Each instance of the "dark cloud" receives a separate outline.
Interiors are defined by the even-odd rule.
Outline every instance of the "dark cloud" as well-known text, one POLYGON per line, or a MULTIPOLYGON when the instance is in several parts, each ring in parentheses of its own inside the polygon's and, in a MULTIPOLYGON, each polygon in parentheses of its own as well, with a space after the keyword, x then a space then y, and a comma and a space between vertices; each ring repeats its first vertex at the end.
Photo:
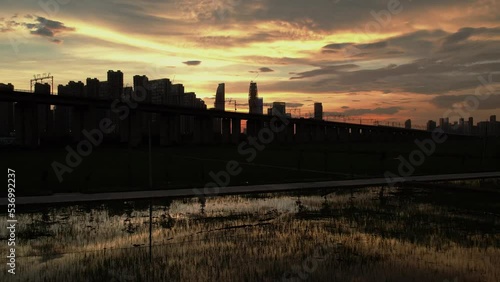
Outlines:
MULTIPOLYGON (((481 76, 485 76, 500 69, 500 48, 500 39, 500 28, 464 28, 454 33, 450 33, 440 30, 418 31, 390 38, 382 41, 365 44, 364 49, 356 47, 363 52, 361 57, 348 58, 356 63, 342 64, 337 60, 330 61, 326 59, 315 65, 313 70, 291 73, 290 80, 303 80, 308 83, 296 84, 291 81, 287 82, 278 82, 272 87, 277 89, 281 87, 316 93, 332 91, 339 92, 353 92, 376 91, 388 93, 408 92, 422 94, 444 94, 472 90, 480 84, 477 78, 481 76), (403 63, 396 64, 392 63, 383 67, 363 67, 366 61, 390 59, 403 63), (460 42, 453 45, 449 42, 460 42)), ((321 49, 343 52, 342 48, 355 47, 353 43, 333 43, 325 46, 321 49)))
POLYGON ((358 67, 358 65, 352 64, 343 64, 345 65, 324 66, 320 67, 319 69, 297 73, 296 76, 289 78, 292 79, 301 79, 305 78, 318 76, 323 75, 327 75, 338 74, 343 71, 354 69, 358 67))
POLYGON ((379 49, 387 47, 388 43, 389 42, 384 41, 381 41, 377 42, 363 44, 345 43, 335 43, 329 44, 323 47, 323 49, 326 49, 341 50, 351 46, 352 47, 360 49, 379 49))
MULTIPOLYGON (((27 14, 23 18, 28 20, 35 19, 35 22, 28 22, 13 20, 5 21, 0 24, 0 32, 8 32, 13 31, 20 26, 24 27, 30 31, 30 34, 48 38, 50 42, 58 43, 56 44, 62 43, 62 40, 54 37, 65 32, 70 32, 75 30, 74 28, 65 26, 62 22, 52 20, 42 17, 27 14)), ((11 17, 16 19, 17 17, 11 17)))
MULTIPOLYGON (((53 37, 61 33, 65 32, 74 31, 75 29, 71 27, 67 27, 61 22, 47 19, 43 17, 36 17, 36 23, 25 23, 24 26, 29 29, 31 34, 37 35, 45 37, 53 37)), ((56 41, 60 43, 61 42, 58 38, 56 41)))
POLYGON ((259 68, 259 71, 262 72, 274 72, 274 70, 270 68, 266 67, 263 67, 259 68))
POLYGON ((500 28, 489 28, 483 27, 477 28, 469 27, 465 27, 463 28, 462 28, 456 32, 446 37, 443 42, 444 45, 457 44, 463 42, 471 37, 475 35, 479 35, 483 34, 488 35, 492 35, 492 36, 500 34, 500 28))
POLYGON ((340 50, 346 48, 347 46, 351 46, 355 44, 353 43, 331 43, 333 44, 329 44, 323 47, 323 49, 329 49, 340 50))
POLYGON ((274 70, 268 67, 262 67, 260 68, 256 71, 248 71, 251 73, 261 73, 274 72, 274 70))
POLYGON ((193 60, 191 61, 186 61, 182 63, 189 66, 197 66, 201 64, 201 61, 193 60))
POLYGON ((496 109, 500 108, 500 95, 491 95, 484 99, 476 96, 477 100, 473 98, 474 97, 473 93, 468 95, 443 95, 434 97, 431 101, 432 104, 440 108, 445 109, 451 109, 456 106, 460 108, 466 105, 470 108, 475 106, 473 101, 480 101, 477 104, 477 110, 489 110, 496 109))

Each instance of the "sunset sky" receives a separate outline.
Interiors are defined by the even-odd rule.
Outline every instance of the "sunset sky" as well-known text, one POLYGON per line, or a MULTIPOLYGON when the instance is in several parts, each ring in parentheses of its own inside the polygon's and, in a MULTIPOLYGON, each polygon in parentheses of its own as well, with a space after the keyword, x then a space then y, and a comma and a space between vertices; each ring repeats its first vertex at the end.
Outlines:
MULTIPOLYGON (((1 0, 0 21, 0 82, 14 84, 17 89, 29 89, 29 81, 34 74, 51 73, 55 78, 54 85, 65 84, 70 80, 82 81, 91 76, 105 81, 107 70, 121 70, 125 75, 125 84, 132 85, 132 75, 145 73, 150 79, 169 78, 184 84, 186 91, 195 92, 211 107, 218 83, 226 82, 226 97, 235 99, 242 104, 246 103, 250 81, 255 79, 265 103, 284 101, 299 108, 303 116, 312 111, 313 102, 323 102, 325 114, 384 121, 403 121, 409 118, 421 126, 429 119, 438 120, 450 107, 464 107, 464 101, 480 87, 482 92, 494 89, 496 93, 480 103, 477 110, 468 112, 478 121, 487 119, 492 113, 500 116, 500 1, 490 0, 323 0, 87 0, 1 0), (497 82, 487 88, 481 85, 479 75, 497 82)), ((241 105, 237 110, 246 111, 248 107, 241 105)))

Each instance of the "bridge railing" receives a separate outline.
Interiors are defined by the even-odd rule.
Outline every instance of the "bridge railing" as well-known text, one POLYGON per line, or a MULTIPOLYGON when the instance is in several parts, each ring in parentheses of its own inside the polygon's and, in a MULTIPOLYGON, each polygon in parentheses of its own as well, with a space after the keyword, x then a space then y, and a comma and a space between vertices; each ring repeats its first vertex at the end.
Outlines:
POLYGON ((30 93, 34 93, 34 92, 29 90, 23 89, 14 89, 14 91, 19 92, 30 93))

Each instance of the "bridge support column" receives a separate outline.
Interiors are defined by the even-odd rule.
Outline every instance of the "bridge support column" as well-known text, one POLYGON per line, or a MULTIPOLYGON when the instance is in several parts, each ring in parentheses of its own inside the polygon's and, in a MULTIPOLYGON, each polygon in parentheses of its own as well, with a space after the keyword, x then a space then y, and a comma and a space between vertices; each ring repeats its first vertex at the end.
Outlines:
POLYGON ((214 141, 213 121, 213 118, 209 117, 203 117, 202 120, 202 135, 203 141, 202 139, 203 144, 212 144, 214 141))
POLYGON ((79 107, 73 107, 72 111, 71 128, 71 134, 73 142, 78 142, 82 140, 82 132, 84 120, 83 114, 83 110, 79 107))
POLYGON ((222 121, 222 143, 230 143, 231 135, 230 130, 231 132, 231 120, 228 118, 223 118, 222 121))
MULTIPOLYGON (((90 106, 84 109, 83 108, 83 112, 84 128, 88 131, 90 131, 94 129, 98 129, 101 120, 97 120, 97 109, 95 106, 91 105, 90 106)), ((102 119, 107 118, 111 120, 111 118, 107 116, 106 116, 102 119)))
POLYGON ((391 142, 395 140, 394 136, 393 132, 392 132, 388 130, 383 132, 383 140, 387 142, 391 142))
POLYGON ((345 127, 339 127, 338 129, 338 133, 339 141, 344 142, 348 142, 349 140, 349 129, 345 127))
POLYGON ((231 120, 231 127, 232 125, 231 132, 231 139, 232 143, 237 144, 239 143, 240 136, 241 130, 241 119, 233 118, 231 120))
POLYGON ((277 143, 282 144, 286 142, 286 126, 284 125, 280 122, 279 121, 275 128, 280 128, 284 127, 285 128, 281 131, 277 132, 273 132, 272 128, 271 131, 274 135, 274 142, 277 143))
POLYGON ((168 115, 167 115, 164 113, 158 113, 158 120, 157 120, 159 131, 160 140, 160 144, 161 146, 165 146, 169 145, 168 134, 168 126, 169 128, 168 119, 168 115))
POLYGON ((326 138, 325 127, 323 124, 319 124, 314 126, 314 130, 313 141, 316 142, 320 143, 324 142, 326 138))
POLYGON ((72 138, 73 142, 78 142, 84 139, 82 132, 85 128, 86 131, 91 131, 95 129, 99 129, 98 125, 97 116, 97 111, 96 107, 91 105, 87 107, 73 107, 71 113, 72 118, 71 121, 71 126, 72 138))
POLYGON ((299 123, 296 124, 296 143, 307 143, 308 141, 309 130, 308 125, 299 122, 299 123))
POLYGON ((326 131, 326 137, 328 142, 334 142, 338 141, 338 135, 337 128, 333 126, 327 126, 326 131))
POLYGON ((193 143, 196 144, 202 144, 203 142, 203 122, 201 117, 197 116, 194 117, 193 130, 193 143))
POLYGON ((143 119, 142 112, 138 111, 135 111, 131 110, 129 116, 128 121, 129 119, 129 133, 128 142, 130 147, 137 147, 141 145, 142 141, 142 133, 143 119))
POLYGON ((294 141, 294 137, 295 123, 294 123, 290 121, 286 126, 285 131, 284 129, 285 135, 285 142, 288 143, 293 143, 294 141))
POLYGON ((257 120, 256 120, 251 119, 247 120, 247 129, 246 127, 247 136, 253 136, 253 137, 257 136, 258 130, 257 120))
POLYGON ((15 118, 16 136, 16 140, 20 145, 34 148, 39 145, 38 112, 38 108, 36 104, 32 103, 27 104, 25 103, 17 103, 15 107, 15 118))
POLYGON ((361 139, 360 128, 356 127, 351 127, 350 130, 350 136, 349 140, 352 141, 360 141, 361 139))
POLYGON ((70 135, 71 125, 70 123, 72 110, 71 107, 57 105, 55 111, 55 115, 56 137, 59 138, 59 142, 62 142, 61 138, 66 138, 70 135))
POLYGON ((170 117, 169 118, 169 126, 168 130, 169 134, 169 143, 172 144, 180 144, 181 140, 180 123, 180 115, 174 115, 170 117))

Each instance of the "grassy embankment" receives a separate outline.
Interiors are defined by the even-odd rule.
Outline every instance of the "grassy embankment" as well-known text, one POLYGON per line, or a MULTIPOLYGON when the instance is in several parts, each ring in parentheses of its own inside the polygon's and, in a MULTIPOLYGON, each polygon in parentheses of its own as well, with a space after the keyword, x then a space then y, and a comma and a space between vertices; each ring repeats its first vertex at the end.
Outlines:
MULTIPOLYGON (((167 189, 201 187, 213 180, 208 173, 224 171, 228 161, 232 160, 237 161, 242 169, 241 173, 231 177, 229 185, 239 185, 345 179, 375 176, 382 176, 387 170, 397 175, 400 162, 397 158, 400 154, 408 160, 410 153, 418 148, 414 143, 359 143, 291 145, 268 145, 263 151, 258 151, 254 160, 248 163, 249 154, 241 155, 235 145, 219 146, 202 146, 156 147, 152 148, 153 185, 154 189, 167 189)), ((64 174, 62 183, 58 181, 51 164, 55 161, 65 164, 67 151, 63 149, 11 150, 0 150, 2 167, 15 169, 16 175, 17 195, 42 194, 57 192, 97 192, 143 190, 148 189, 148 148, 130 150, 125 147, 102 146, 94 149, 91 155, 83 158, 81 164, 73 169, 71 173, 64 174)), ((416 166, 413 175, 487 171, 500 171, 500 143, 491 141, 486 144, 484 158, 482 156, 484 143, 478 141, 448 141, 437 146, 435 153, 426 158, 421 166, 416 166)))

